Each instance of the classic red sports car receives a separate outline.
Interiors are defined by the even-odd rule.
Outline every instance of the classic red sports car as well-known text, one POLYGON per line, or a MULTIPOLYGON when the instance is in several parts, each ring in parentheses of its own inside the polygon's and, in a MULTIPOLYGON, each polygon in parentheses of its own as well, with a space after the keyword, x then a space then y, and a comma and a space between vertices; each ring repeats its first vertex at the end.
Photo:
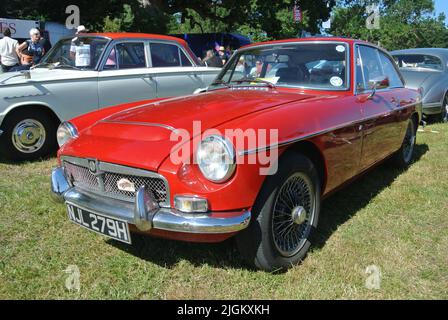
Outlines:
POLYGON ((417 129, 421 116, 421 102, 419 92, 404 88, 404 82, 392 58, 384 50, 366 42, 337 38, 310 38, 285 40, 249 45, 236 52, 211 86, 194 95, 127 104, 99 110, 63 123, 58 130, 59 152, 59 167, 52 172, 52 191, 55 198, 66 203, 70 220, 98 233, 129 243, 133 232, 185 241, 218 242, 234 236, 243 257, 259 268, 266 270, 286 268, 299 262, 310 247, 310 234, 317 227, 321 200, 333 191, 385 159, 392 158, 398 165, 407 166, 412 161, 417 129))

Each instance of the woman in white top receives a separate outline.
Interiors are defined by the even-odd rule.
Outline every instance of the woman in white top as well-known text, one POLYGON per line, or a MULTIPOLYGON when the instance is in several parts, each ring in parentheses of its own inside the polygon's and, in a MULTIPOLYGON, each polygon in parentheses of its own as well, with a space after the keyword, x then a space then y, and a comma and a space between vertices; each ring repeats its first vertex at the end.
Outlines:
POLYGON ((4 37, 0 41, 0 55, 1 69, 5 72, 9 71, 10 69, 19 65, 19 60, 16 51, 19 45, 17 40, 11 38, 11 32, 9 28, 6 28, 3 33, 4 37))

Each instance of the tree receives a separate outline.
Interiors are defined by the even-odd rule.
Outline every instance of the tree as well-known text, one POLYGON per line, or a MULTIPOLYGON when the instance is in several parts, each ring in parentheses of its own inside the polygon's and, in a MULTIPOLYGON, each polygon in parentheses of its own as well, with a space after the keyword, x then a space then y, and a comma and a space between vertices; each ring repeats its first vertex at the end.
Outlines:
POLYGON ((334 35, 343 36, 366 40, 375 43, 377 43, 389 50, 424 47, 448 47, 448 31, 445 25, 445 16, 442 14, 436 17, 434 11, 434 4, 432 0, 384 0, 380 2, 380 29, 367 30, 366 23, 367 15, 365 7, 375 1, 349 0, 339 2, 340 6, 335 11, 331 30, 329 31, 334 35))

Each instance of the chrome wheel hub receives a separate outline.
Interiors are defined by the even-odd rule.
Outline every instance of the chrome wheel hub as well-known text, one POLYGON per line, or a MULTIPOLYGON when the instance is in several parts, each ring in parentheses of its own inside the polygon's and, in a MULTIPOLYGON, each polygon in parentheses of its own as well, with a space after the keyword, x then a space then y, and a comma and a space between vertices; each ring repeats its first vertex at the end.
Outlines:
POLYGON ((285 257, 291 257, 300 251, 305 244, 311 231, 315 216, 316 200, 314 195, 313 186, 309 178, 305 174, 297 173, 287 179, 287 180, 280 189, 277 194, 272 214, 272 233, 274 245, 280 254, 285 257))
POLYGON ((303 224, 306 220, 306 216, 307 214, 305 208, 304 208, 301 206, 296 206, 292 211, 292 222, 293 220, 295 224, 299 225, 303 224))
POLYGON ((42 148, 45 142, 46 138, 46 134, 45 129, 42 123, 34 119, 25 119, 18 123, 14 128, 12 134, 12 142, 15 148, 21 152, 26 153, 32 153, 37 151, 42 148))

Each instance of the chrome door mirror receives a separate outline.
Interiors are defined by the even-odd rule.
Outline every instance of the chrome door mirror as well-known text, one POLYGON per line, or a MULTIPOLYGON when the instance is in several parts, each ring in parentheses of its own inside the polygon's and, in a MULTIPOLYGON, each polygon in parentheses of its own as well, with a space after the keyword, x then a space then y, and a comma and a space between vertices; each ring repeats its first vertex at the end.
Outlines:
POLYGON ((374 98, 372 97, 376 94, 376 90, 385 89, 389 87, 390 85, 389 78, 386 76, 380 76, 369 80, 368 83, 370 89, 373 90, 369 98, 374 98))

